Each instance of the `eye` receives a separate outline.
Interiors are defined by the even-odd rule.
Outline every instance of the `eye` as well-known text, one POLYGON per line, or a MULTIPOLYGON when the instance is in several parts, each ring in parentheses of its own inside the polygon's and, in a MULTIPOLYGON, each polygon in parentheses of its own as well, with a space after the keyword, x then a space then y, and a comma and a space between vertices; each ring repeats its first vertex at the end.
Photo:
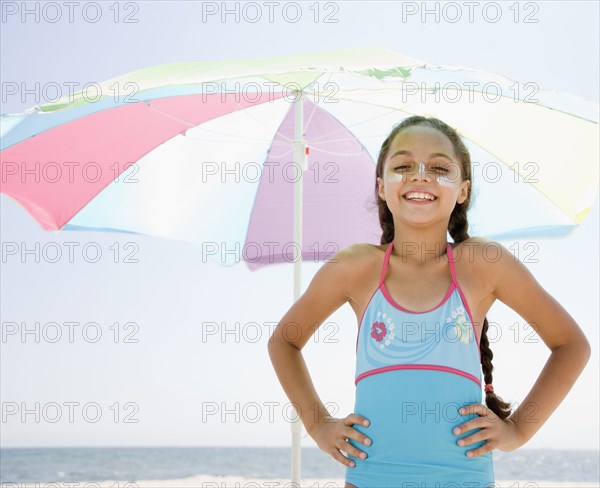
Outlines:
POLYGON ((437 167, 432 168, 438 172, 443 173, 448 173, 449 170, 447 168, 439 166, 435 166, 437 167))

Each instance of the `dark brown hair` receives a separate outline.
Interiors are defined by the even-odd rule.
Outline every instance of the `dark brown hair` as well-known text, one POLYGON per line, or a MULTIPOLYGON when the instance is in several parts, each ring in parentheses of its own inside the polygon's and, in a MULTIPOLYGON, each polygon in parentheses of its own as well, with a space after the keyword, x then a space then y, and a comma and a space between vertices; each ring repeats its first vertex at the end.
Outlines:
MULTIPOLYGON (((390 145, 397 134, 405 128, 413 126, 424 126, 436 129, 448 137, 461 164, 462 181, 468 180, 472 182, 471 163, 470 154, 457 131, 442 121, 434 117, 412 116, 394 126, 382 145, 379 153, 376 170, 376 176, 383 178, 383 169, 390 145)), ((469 239, 467 213, 471 203, 471 183, 468 188, 468 196, 462 204, 456 204, 450 216, 448 230, 454 242, 458 243, 469 239)), ((382 229, 381 244, 389 244, 395 236, 393 217, 385 201, 379 197, 377 180, 375 188, 380 224, 382 229)), ((480 342, 482 370, 486 384, 491 384, 493 379, 493 367, 492 363, 493 353, 489 346, 489 341, 487 337, 488 321, 485 317, 480 342)), ((501 419, 506 419, 511 413, 510 404, 505 402, 493 392, 487 392, 485 398, 486 405, 501 419)))

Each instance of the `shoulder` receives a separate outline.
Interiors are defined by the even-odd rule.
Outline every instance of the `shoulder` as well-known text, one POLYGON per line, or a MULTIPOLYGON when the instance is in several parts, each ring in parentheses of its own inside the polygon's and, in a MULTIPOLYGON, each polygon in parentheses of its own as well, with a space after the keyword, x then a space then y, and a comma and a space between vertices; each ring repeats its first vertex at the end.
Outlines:
POLYGON ((389 244, 380 245, 376 245, 368 243, 354 243, 340 250, 334 257, 334 259, 338 259, 351 270, 361 266, 370 264, 372 261, 382 257, 386 250, 389 244))
POLYGON ((353 292, 358 282, 366 279, 368 273, 372 273, 373 267, 379 266, 382 259, 389 244, 380 245, 376 245, 368 243, 353 243, 337 252, 332 258, 326 261, 326 265, 333 264, 337 265, 337 273, 340 279, 344 280, 345 289, 348 296, 352 296, 353 292))
POLYGON ((497 253, 502 254, 509 252, 501 243, 485 237, 474 236, 453 246, 454 254, 459 256, 462 259, 469 259, 474 263, 481 263, 481 260, 487 256, 491 256, 497 253))
POLYGON ((515 269, 515 264, 518 262, 511 251, 499 242, 485 237, 476 236, 459 243, 454 248, 455 259, 467 275, 471 276, 475 280, 487 288, 494 290, 504 278, 506 274, 515 269))

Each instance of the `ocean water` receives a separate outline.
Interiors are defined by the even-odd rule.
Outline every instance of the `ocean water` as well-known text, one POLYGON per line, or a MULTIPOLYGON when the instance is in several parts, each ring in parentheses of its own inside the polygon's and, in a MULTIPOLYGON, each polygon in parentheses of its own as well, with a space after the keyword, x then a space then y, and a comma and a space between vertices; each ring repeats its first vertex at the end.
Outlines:
MULTIPOLYGON (((123 481, 177 479, 200 475, 221 476, 242 476, 246 478, 289 478, 291 448, 222 447, 170 448, 0 448, 0 483, 35 483, 119 480, 123 481)), ((580 482, 598 482, 600 478, 599 463, 600 451, 586 450, 571 450, 527 449, 523 448, 510 453, 494 450, 494 467, 496 479, 548 480, 580 482)), ((327 454, 317 448, 302 448, 302 478, 344 478, 344 467, 327 454)))

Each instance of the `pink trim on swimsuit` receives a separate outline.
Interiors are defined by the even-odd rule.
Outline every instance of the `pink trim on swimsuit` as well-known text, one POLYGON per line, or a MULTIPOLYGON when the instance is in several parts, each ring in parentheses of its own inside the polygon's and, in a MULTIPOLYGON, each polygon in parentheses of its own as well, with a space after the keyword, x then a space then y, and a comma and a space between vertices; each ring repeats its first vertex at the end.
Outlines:
POLYGON ((372 375, 394 370, 416 369, 419 370, 432 370, 443 371, 459 375, 474 381, 481 389, 481 382, 474 376, 464 371, 445 366, 426 364, 400 364, 398 365, 391 365, 367 371, 359 375, 355 380, 355 385, 364 378, 372 375))

